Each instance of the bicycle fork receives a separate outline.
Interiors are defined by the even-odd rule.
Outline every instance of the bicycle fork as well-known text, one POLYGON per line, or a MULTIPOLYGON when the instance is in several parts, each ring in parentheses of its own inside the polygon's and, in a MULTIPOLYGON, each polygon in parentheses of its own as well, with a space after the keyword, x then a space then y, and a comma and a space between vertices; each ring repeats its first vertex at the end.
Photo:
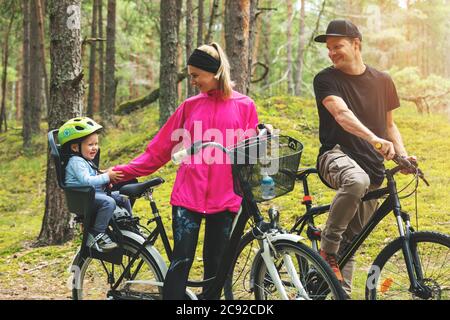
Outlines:
POLYGON ((297 290, 299 300, 311 300, 301 282, 296 269, 292 260, 289 254, 277 252, 271 240, 271 236, 267 234, 264 238, 259 240, 260 245, 261 249, 261 256, 267 268, 267 270, 274 284, 282 299, 287 300, 289 299, 284 286, 283 282, 280 277, 276 266, 273 259, 281 254, 283 262, 284 267, 285 266, 291 282, 297 290))
POLYGON ((402 242, 402 250, 404 257, 409 279, 411 284, 410 291, 411 293, 415 294, 419 297, 425 299, 429 298, 431 294, 430 290, 422 285, 419 281, 423 279, 423 273, 420 259, 418 253, 417 246, 411 242, 412 238, 411 227, 408 213, 401 212, 400 210, 396 214, 397 222, 400 235, 402 242), (402 223, 405 222, 405 225, 402 223))
MULTIPOLYGON (((418 279, 423 279, 423 272, 422 272, 420 259, 418 255, 417 247, 411 242, 411 228, 409 215, 401 210, 399 199, 395 196, 394 200, 393 211, 397 221, 398 229, 402 243, 402 250, 410 282, 410 292, 420 297, 425 299, 429 297, 430 291, 419 282, 418 279)), ((395 181, 394 186, 395 188, 395 181)))

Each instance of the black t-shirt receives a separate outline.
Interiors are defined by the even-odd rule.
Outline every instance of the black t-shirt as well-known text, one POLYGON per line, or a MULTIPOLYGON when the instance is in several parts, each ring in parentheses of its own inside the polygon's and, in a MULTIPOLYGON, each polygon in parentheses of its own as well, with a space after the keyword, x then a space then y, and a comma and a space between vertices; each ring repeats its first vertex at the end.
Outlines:
POLYGON ((341 97, 350 109, 361 122, 365 126, 380 138, 386 139, 386 113, 400 106, 395 86, 389 75, 366 65, 366 71, 360 75, 350 75, 332 67, 328 67, 317 74, 314 79, 314 88, 320 121, 319 128, 319 133, 321 145, 319 156, 339 144, 344 152, 357 162, 369 175, 372 184, 381 184, 384 178, 384 169, 383 158, 373 147, 370 143, 346 131, 340 126, 322 103, 324 98, 331 95, 341 97))

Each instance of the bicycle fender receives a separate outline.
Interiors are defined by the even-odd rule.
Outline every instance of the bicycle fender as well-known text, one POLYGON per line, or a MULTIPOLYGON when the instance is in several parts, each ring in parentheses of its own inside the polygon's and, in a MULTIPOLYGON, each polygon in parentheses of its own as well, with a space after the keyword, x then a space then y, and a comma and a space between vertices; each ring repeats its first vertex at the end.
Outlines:
MULTIPOLYGON (((168 268, 162 256, 161 255, 152 245, 149 244, 145 247, 155 260, 159 267, 164 277, 165 277, 167 272, 168 268)), ((145 242, 145 239, 141 236, 135 233, 125 230, 120 230, 123 236, 131 239, 135 242, 141 245, 145 242)))
POLYGON ((271 241, 274 242, 282 240, 285 240, 295 242, 299 242, 306 239, 304 237, 294 234, 280 234, 282 233, 271 236, 271 241))
MULTIPOLYGON (((294 234, 284 234, 278 233, 280 234, 272 235, 271 237, 271 241, 272 243, 276 243, 278 241, 283 241, 299 242, 306 239, 304 237, 294 234)), ((261 249, 260 249, 257 254, 256 254, 252 264, 250 275, 249 284, 250 290, 253 291, 254 287, 254 282, 256 266, 260 263, 263 263, 263 259, 261 255, 261 249)))

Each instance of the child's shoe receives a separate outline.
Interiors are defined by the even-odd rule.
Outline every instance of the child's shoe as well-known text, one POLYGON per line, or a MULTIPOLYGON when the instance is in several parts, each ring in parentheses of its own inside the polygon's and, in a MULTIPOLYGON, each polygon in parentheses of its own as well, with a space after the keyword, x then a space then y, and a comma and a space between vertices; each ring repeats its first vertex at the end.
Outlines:
POLYGON ((110 251, 118 247, 117 243, 113 242, 109 236, 105 233, 100 233, 96 236, 94 236, 91 232, 90 234, 89 232, 87 241, 87 245, 89 248, 93 248, 96 250, 100 252, 110 251))

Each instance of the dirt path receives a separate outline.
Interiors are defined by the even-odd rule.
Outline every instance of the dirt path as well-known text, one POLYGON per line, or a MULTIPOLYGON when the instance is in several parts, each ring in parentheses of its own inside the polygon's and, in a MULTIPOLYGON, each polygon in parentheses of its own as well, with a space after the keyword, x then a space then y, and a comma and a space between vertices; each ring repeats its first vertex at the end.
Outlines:
POLYGON ((67 281, 70 275, 67 268, 71 260, 69 254, 62 254, 55 257, 51 257, 37 249, 28 248, 12 255, 0 258, 0 300, 26 300, 30 299, 35 300, 50 300, 71 299, 71 291, 67 281))

